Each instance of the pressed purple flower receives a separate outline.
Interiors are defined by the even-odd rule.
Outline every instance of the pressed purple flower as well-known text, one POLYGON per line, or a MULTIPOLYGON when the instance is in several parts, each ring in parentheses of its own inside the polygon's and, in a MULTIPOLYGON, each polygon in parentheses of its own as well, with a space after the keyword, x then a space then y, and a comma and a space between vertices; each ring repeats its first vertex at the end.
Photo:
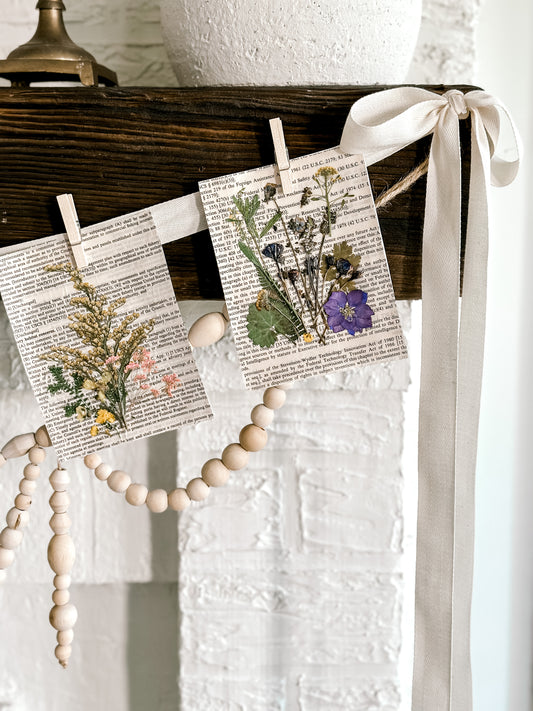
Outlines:
POLYGON ((271 243, 262 250, 262 254, 268 258, 272 258, 277 263, 280 259, 284 248, 282 244, 276 243, 271 243))
POLYGON ((328 326, 335 333, 345 330, 352 335, 363 330, 363 329, 372 327, 372 316, 374 312, 367 304, 367 293, 359 289, 351 290, 348 294, 341 291, 334 291, 324 306, 324 310, 327 315, 328 326))

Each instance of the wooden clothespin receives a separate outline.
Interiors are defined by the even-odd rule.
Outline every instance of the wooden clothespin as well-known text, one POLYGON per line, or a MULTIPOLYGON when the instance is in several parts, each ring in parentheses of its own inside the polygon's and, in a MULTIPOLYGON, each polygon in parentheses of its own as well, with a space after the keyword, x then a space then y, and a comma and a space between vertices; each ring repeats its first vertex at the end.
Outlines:
POLYGON ((75 268, 81 268, 87 266, 87 259, 83 248, 83 244, 79 221, 74 203, 72 194, 63 194, 56 197, 65 226, 69 242, 72 250, 75 268))
POLYGON ((281 182, 281 186, 283 193, 288 194, 292 191, 292 181, 291 176, 289 155, 286 146, 281 118, 274 118, 269 121, 274 146, 276 162, 278 167, 281 182))

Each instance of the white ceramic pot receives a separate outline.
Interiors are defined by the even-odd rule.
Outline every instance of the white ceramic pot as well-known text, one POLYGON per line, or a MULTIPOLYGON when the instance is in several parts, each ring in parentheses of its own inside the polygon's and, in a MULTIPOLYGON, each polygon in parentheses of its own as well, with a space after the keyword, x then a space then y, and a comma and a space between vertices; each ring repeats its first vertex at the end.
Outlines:
POLYGON ((420 25, 422 0, 161 0, 161 20, 163 39, 180 86, 219 85, 367 84, 380 83, 401 83, 405 78, 415 46, 420 25))

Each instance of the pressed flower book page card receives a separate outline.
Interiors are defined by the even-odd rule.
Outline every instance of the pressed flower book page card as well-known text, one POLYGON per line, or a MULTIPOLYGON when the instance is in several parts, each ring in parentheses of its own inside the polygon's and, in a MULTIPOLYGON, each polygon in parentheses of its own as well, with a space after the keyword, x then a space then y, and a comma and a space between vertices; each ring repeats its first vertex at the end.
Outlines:
POLYGON ((200 182, 200 190, 221 277, 246 387, 255 388, 347 368, 351 366, 406 357, 406 348, 399 321, 387 262, 366 169, 362 156, 347 155, 335 148, 291 160, 292 193, 282 194, 276 169, 273 165, 200 182))
POLYGON ((26 243, 21 249, 0 256, 0 289, 24 365, 58 457, 64 459, 95 451, 119 443, 153 435, 210 418, 211 410, 190 349, 172 286, 165 258, 151 214, 147 209, 81 230, 88 266, 80 270, 75 268, 66 235, 57 235, 26 243))

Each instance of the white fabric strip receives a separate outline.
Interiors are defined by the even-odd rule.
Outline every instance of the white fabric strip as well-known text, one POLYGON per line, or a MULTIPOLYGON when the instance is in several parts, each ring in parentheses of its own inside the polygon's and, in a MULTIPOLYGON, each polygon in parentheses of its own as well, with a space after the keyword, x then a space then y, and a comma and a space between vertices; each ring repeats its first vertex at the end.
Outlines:
POLYGON ((201 200, 200 193, 196 192, 179 198, 155 205, 150 208, 152 216, 160 237, 162 244, 164 244, 207 229, 207 223, 201 200))
MULTIPOLYGON (((200 193, 196 192, 174 199, 131 213, 132 215, 149 210, 159 233, 161 243, 165 244, 207 229, 207 223, 201 200, 200 193)), ((19 242, 19 243, 0 248, 0 255, 12 253, 27 247, 28 242, 19 242)), ((84 227, 81 231, 83 239, 84 227)))
POLYGON ((417 554, 413 711, 468 711, 472 708, 470 658, 470 616, 473 556, 475 466, 483 353, 488 232, 487 191, 490 178, 498 187, 512 182, 518 169, 520 152, 519 140, 507 111, 497 100, 481 90, 463 94, 455 89, 441 96, 416 87, 401 87, 368 95, 354 104, 347 120, 340 148, 349 153, 363 153, 369 166, 426 135, 433 134, 429 164, 424 224, 422 289, 423 311, 422 361, 419 439, 419 508, 417 554), (470 114, 472 121, 472 150, 469 206, 460 327, 458 333, 460 249, 461 161, 458 120, 470 114), (517 159, 508 163, 495 155, 499 134, 500 111, 506 115, 514 131, 517 159))

